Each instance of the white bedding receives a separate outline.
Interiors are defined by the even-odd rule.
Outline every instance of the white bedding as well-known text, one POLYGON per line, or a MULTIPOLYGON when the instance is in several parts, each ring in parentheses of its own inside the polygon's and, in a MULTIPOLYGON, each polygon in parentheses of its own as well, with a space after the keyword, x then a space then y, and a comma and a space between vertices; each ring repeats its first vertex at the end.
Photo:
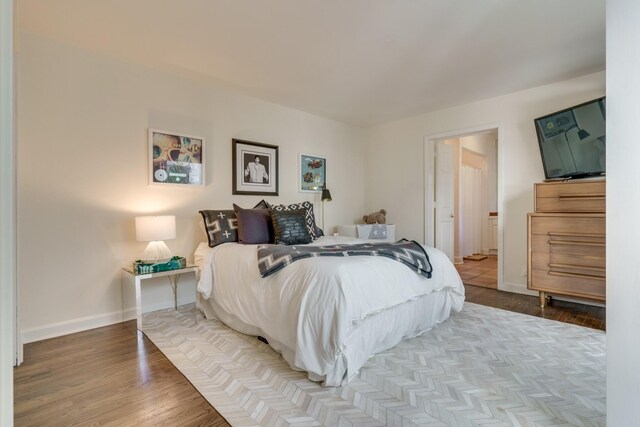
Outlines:
MULTIPOLYGON (((324 380, 326 385, 340 385, 353 376, 371 354, 362 354, 366 349, 380 351, 395 345, 403 337, 416 335, 448 317, 450 310, 461 311, 464 299, 464 288, 457 272, 447 257, 437 249, 425 247, 434 270, 432 278, 426 279, 399 262, 387 258, 362 256, 346 257, 316 257, 297 261, 271 276, 261 279, 257 263, 256 246, 228 243, 212 248, 198 248, 194 261, 202 267, 198 290, 209 305, 206 314, 212 313, 230 326, 243 332, 264 335, 294 368, 306 370, 312 380, 324 380), (379 321, 392 312, 403 320, 379 321), (438 301, 439 307, 422 304, 417 300, 438 301), (362 343, 364 335, 368 340, 376 337, 381 343, 362 343), (377 324, 374 334, 367 322, 377 324)), ((319 238, 312 245, 362 243, 362 240, 340 236, 319 238)))

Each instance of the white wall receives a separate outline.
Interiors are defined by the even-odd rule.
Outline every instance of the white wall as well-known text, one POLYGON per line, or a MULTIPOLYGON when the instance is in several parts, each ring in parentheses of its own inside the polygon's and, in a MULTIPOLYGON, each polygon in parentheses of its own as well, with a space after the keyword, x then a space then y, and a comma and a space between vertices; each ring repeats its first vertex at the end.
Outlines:
POLYGON ((279 145, 280 197, 266 197, 272 202, 314 201, 320 222, 320 194, 297 192, 297 157, 299 152, 327 157, 327 182, 334 199, 326 207, 328 233, 338 223, 353 223, 364 211, 364 164, 361 160, 366 134, 362 129, 234 93, 226 90, 90 53, 22 31, 19 48, 20 76, 18 88, 18 276, 22 294, 20 309, 25 342, 120 320, 122 307, 120 268, 140 256, 146 244, 135 241, 134 216, 141 214, 176 214, 178 238, 167 242, 173 253, 191 257, 199 241, 203 240, 198 209, 230 209, 233 202, 250 208, 262 199, 257 196, 231 196, 231 138, 238 138, 279 145), (205 138, 206 188, 181 188, 147 185, 147 127, 195 134, 205 138))
POLYGON ((639 251, 640 221, 640 192, 636 189, 640 178, 638 133, 637 125, 640 114, 640 81, 637 74, 640 69, 640 56, 637 49, 640 44, 640 3, 635 0, 607 0, 607 19, 607 140, 609 144, 607 148, 607 324, 607 424, 611 426, 637 425, 640 415, 640 285, 639 251))
POLYGON ((14 315, 15 311, 15 221, 14 116, 14 87, 13 34, 14 6, 12 0, 0 0, 0 237, 0 397, 0 426, 13 426, 13 366, 16 360, 14 315))
POLYGON ((384 173, 368 173, 366 184, 367 206, 369 210, 382 207, 386 208, 388 222, 396 224, 396 236, 420 240, 424 239, 424 137, 465 129, 477 128, 499 124, 503 132, 498 147, 502 155, 502 163, 499 172, 502 176, 503 205, 502 218, 504 237, 504 265, 503 288, 519 291, 526 289, 526 214, 533 210, 533 183, 544 179, 544 175, 533 122, 533 118, 573 105, 602 96, 605 92, 605 73, 601 72, 582 77, 457 107, 404 119, 375 127, 370 130, 370 144, 367 153, 368 170, 384 170, 384 173))

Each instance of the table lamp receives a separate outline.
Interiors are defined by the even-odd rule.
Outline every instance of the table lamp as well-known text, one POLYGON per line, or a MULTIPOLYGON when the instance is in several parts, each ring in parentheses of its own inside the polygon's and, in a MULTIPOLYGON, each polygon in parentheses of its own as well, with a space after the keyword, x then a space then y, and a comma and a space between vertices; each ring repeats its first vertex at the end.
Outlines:
POLYGON ((148 241, 149 243, 144 252, 142 259, 143 262, 154 263, 165 262, 171 259, 172 255, 164 240, 167 240, 176 238, 176 231, 175 216, 170 215, 166 216, 144 216, 135 218, 136 232, 136 241, 148 241))

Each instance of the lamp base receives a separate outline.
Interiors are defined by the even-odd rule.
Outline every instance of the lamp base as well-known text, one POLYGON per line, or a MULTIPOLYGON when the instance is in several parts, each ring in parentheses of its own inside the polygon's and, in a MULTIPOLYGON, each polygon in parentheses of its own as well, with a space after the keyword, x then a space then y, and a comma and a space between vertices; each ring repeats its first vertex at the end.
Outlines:
POLYGON ((167 246, 164 241, 151 241, 148 245, 144 252, 142 257, 142 261, 146 263, 157 263, 166 262, 170 260, 172 256, 171 252, 167 246))

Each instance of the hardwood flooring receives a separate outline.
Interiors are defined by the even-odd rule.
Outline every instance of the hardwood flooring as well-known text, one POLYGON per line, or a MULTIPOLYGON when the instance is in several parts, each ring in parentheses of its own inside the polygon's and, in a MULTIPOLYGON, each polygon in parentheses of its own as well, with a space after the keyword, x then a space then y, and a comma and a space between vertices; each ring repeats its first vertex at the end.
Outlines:
MULTIPOLYGON (((131 425, 212 426, 224 426, 229 425, 156 347, 153 343, 135 329, 135 321, 132 321, 25 345, 25 363, 14 370, 15 426, 102 425, 127 426, 131 425)), ((606 309, 554 300, 551 306, 540 309, 537 297, 510 293, 474 286, 466 286, 467 301, 508 310, 604 330, 606 309)))
POLYGON ((544 318, 575 324, 596 329, 605 330, 606 312, 605 308, 583 304, 562 301, 552 298, 552 304, 544 309, 539 308, 539 301, 537 297, 523 295, 506 292, 497 291, 497 256, 489 255, 486 259, 478 261, 465 260, 463 264, 454 264, 466 287, 466 300, 480 304, 544 318), (494 292, 483 291, 478 287, 495 289, 494 292))
POLYGON ((466 260, 461 264, 454 264, 465 285, 471 285, 494 289, 497 289, 497 256, 493 255, 488 255, 485 259, 480 261, 466 260))
POLYGON ((229 425, 158 349, 150 340, 136 330, 134 321, 28 344, 24 348, 24 364, 14 370, 14 426, 111 425, 115 426, 152 425, 191 426, 199 425, 214 426, 229 425))
POLYGON ((606 308, 557 300, 552 297, 551 303, 543 309, 539 307, 539 297, 488 289, 471 285, 465 285, 466 301, 510 311, 587 327, 602 330, 606 330, 606 308))

